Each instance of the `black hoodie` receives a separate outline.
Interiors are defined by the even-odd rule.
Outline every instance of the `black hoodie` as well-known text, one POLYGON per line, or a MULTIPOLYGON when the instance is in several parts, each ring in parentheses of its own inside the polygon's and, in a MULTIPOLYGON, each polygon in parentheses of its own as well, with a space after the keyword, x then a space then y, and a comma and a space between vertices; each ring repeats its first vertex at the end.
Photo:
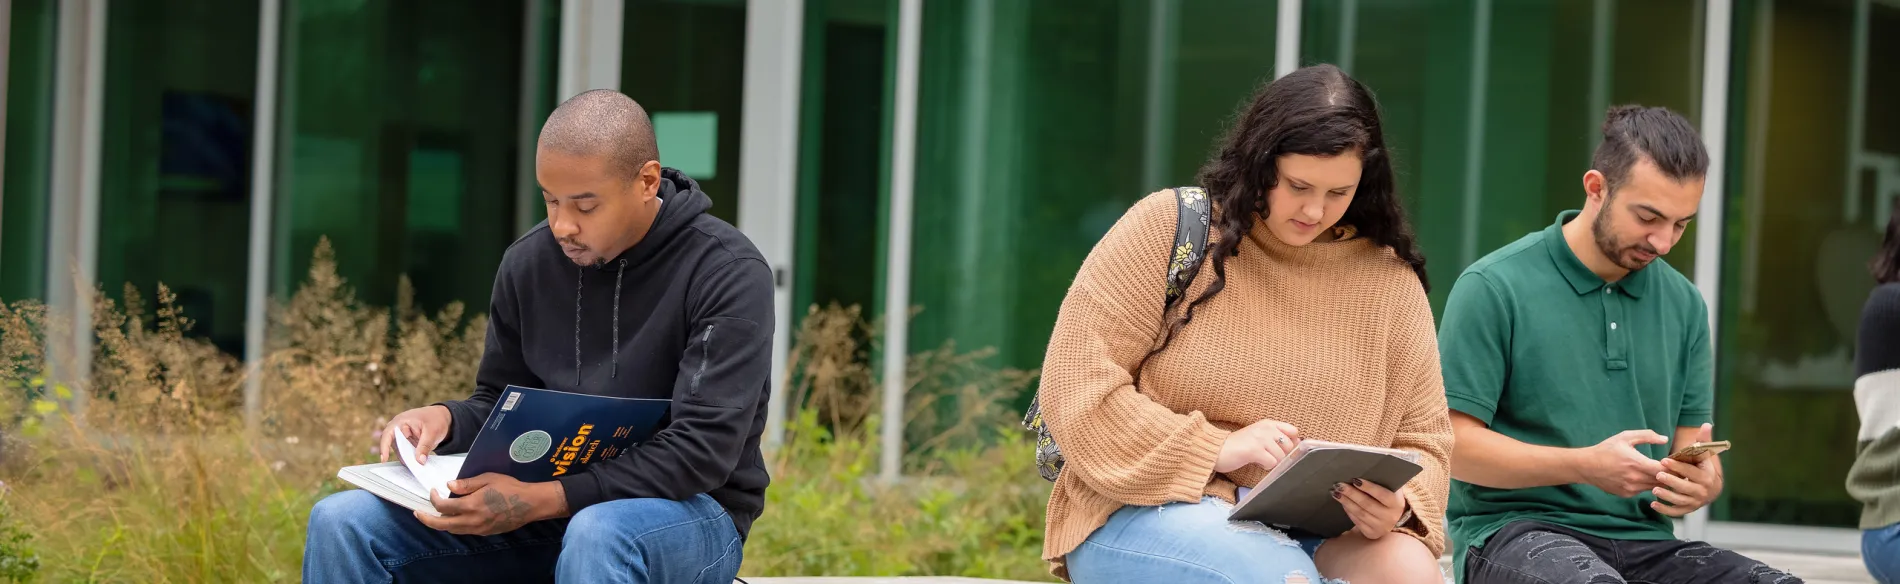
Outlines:
POLYGON ((694 181, 675 170, 664 169, 658 195, 663 202, 651 230, 633 247, 600 266, 579 267, 566 257, 544 221, 515 242, 504 253, 493 288, 486 342, 472 397, 443 403, 452 412, 451 432, 437 450, 444 453, 466 452, 502 390, 509 384, 579 393, 674 400, 667 424, 649 440, 618 457, 594 464, 585 472, 560 477, 571 514, 597 502, 631 498, 685 499, 707 492, 728 511, 742 537, 761 512, 768 480, 760 449, 770 380, 774 293, 772 273, 758 250, 737 228, 706 213, 712 203, 694 181))

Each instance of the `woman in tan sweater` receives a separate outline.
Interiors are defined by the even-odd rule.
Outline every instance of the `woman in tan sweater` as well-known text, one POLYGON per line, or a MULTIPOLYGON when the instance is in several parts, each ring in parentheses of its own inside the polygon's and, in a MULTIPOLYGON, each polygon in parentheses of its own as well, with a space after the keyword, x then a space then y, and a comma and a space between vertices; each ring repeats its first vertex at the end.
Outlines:
POLYGON ((1443 551, 1448 459, 1452 443, 1422 259, 1403 214, 1373 98, 1365 87, 1330 65, 1299 70, 1260 89, 1198 179, 1214 207, 1207 256, 1214 277, 1195 279, 1180 303, 1164 311, 1162 285, 1177 221, 1176 193, 1158 192, 1135 205, 1092 250, 1063 302, 1046 354, 1039 397, 1043 419, 1066 459, 1048 505, 1044 555, 1058 575, 1078 582, 1271 583, 1345 579, 1357 584, 1443 582, 1435 560, 1443 551), (1395 493, 1368 482, 1334 488, 1356 527, 1344 534, 1287 533, 1256 523, 1231 523, 1225 518, 1240 488, 1253 487, 1304 437, 1408 450, 1420 453, 1425 471, 1395 493))

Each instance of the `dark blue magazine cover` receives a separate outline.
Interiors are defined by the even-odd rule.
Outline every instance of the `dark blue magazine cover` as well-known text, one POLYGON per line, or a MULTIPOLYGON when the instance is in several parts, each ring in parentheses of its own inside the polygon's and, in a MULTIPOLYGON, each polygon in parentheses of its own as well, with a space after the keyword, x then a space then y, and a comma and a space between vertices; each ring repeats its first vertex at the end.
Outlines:
POLYGON ((503 391, 471 446, 457 478, 468 478, 489 472, 503 473, 523 482, 542 482, 583 471, 588 465, 620 455, 657 432, 670 409, 671 400, 613 397, 510 386, 503 391))

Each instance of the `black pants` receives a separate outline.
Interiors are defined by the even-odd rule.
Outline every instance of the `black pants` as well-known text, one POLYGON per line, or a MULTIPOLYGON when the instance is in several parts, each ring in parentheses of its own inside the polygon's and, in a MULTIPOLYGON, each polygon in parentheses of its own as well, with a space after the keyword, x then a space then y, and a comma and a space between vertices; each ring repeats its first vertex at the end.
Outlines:
POLYGON ((1700 542, 1673 540, 1649 541, 1604 539, 1542 522, 1520 521, 1507 524, 1481 547, 1467 552, 1465 564, 1465 584, 1694 584, 1705 583, 1798 584, 1803 580, 1736 553, 1700 542))

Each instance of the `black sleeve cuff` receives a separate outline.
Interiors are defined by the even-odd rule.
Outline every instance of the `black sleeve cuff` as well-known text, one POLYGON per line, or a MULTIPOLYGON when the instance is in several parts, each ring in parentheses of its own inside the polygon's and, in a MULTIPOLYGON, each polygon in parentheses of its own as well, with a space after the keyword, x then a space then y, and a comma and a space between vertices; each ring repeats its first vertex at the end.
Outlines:
POLYGON ((598 478, 591 471, 562 476, 555 479, 562 484, 567 506, 567 510, 570 516, 591 505, 600 502, 600 488, 598 478))
POLYGON ((447 433, 436 448, 436 453, 453 454, 466 452, 471 447, 476 431, 461 432, 457 429, 479 428, 483 422, 471 409, 465 401, 445 401, 432 404, 445 407, 451 413, 451 422, 447 433))

